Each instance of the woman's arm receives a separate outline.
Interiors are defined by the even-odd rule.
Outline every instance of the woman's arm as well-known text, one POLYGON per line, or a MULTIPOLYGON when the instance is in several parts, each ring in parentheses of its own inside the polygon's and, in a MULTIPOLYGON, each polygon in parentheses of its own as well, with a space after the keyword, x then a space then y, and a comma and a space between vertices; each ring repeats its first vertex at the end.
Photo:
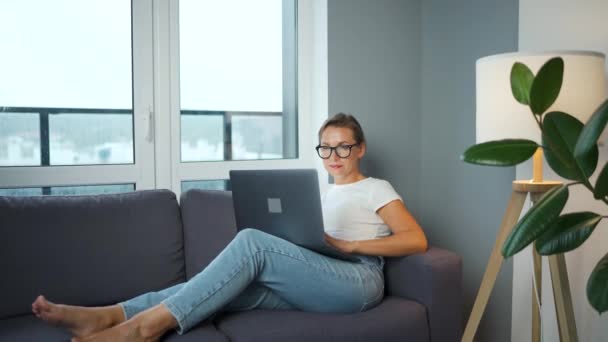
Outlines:
POLYGON ((389 203, 377 211, 378 214, 389 227, 393 233, 391 236, 371 240, 347 241, 334 238, 326 234, 326 239, 329 243, 343 252, 369 255, 388 256, 402 256, 426 251, 428 244, 426 237, 420 226, 415 219, 400 200, 396 200, 389 203))

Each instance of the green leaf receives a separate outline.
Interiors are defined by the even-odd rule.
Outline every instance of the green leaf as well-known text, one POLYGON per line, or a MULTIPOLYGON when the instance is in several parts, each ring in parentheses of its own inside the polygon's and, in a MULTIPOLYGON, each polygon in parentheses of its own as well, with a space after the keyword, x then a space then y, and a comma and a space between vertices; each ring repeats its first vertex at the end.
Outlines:
POLYGON ((558 187, 553 188, 545 193, 541 199, 532 207, 516 225, 501 248, 504 257, 510 257, 517 253, 524 248, 541 235, 549 228, 557 218, 565 205, 569 194, 567 185, 563 185, 558 187))
POLYGON ((575 157, 580 157, 590 152, 597 144, 597 142, 608 121, 608 98, 598 107, 585 125, 577 141, 574 152, 575 157))
POLYGON ((608 161, 604 166, 597 179, 596 184, 594 190, 594 196, 596 199, 600 199, 606 197, 608 194, 608 161))
POLYGON ((601 221, 602 216, 592 212, 577 212, 563 215, 557 218, 550 228, 547 231, 537 238, 535 243, 536 249, 541 255, 549 255, 568 252, 580 246, 592 233, 597 225, 601 221))
POLYGON ((587 285, 587 298, 592 307, 601 314, 604 312, 608 311, 608 254, 606 254, 598 263, 595 267, 590 276, 587 285))
POLYGON ((572 180, 582 181, 587 179, 594 171, 597 165, 599 153, 597 145, 586 154, 578 158, 574 158, 574 150, 576 142, 583 128, 583 123, 569 114, 561 112, 550 112, 544 116, 542 136, 543 145, 548 147, 544 149, 547 161, 553 170, 562 177, 572 180))
POLYGON ((529 159, 534 153, 539 146, 536 142, 524 139, 504 139, 506 140, 491 141, 475 145, 468 148, 461 157, 463 161, 474 164, 494 166, 511 166, 516 165, 529 159))
POLYGON ((529 105, 530 101, 530 91, 534 80, 534 76, 532 72, 526 65, 522 63, 516 62, 512 67, 510 77, 511 87, 512 93, 515 99, 520 103, 525 105, 529 105))
POLYGON ((564 63, 562 57, 555 57, 545 63, 538 72, 533 81, 530 92, 530 108, 534 114, 542 114, 552 105, 558 96, 562 85, 563 77, 564 63))

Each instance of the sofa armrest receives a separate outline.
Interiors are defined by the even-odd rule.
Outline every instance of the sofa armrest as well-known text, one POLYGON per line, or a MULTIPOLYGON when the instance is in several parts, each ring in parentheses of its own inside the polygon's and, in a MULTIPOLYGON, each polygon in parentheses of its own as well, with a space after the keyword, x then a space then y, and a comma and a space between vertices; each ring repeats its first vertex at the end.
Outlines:
POLYGON ((429 324, 430 337, 432 342, 447 341, 456 341, 460 339, 463 320, 462 257, 450 251, 436 247, 431 247, 424 253, 401 257, 386 257, 385 274, 386 294, 390 296, 396 296, 416 301, 425 306, 427 310, 427 317, 429 324))

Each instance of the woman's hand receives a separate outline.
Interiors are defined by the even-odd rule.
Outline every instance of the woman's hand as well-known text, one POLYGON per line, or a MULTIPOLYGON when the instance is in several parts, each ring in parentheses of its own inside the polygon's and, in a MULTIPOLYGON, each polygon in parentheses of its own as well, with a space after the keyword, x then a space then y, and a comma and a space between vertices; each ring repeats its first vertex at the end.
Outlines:
POLYGON ((340 251, 344 253, 350 254, 354 253, 356 248, 358 244, 357 241, 348 241, 334 238, 326 233, 324 233, 325 237, 325 241, 326 241, 331 245, 340 251))

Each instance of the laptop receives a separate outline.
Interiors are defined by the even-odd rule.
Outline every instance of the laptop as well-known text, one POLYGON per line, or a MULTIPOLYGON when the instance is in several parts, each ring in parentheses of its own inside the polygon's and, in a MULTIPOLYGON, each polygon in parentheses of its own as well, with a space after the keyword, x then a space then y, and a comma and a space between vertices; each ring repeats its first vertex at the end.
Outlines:
POLYGON ((230 170, 230 178, 237 229, 254 228, 284 239, 300 246, 334 258, 355 262, 361 262, 356 256, 343 253, 325 241, 321 202, 317 173, 316 169, 285 169, 281 170, 230 170))

